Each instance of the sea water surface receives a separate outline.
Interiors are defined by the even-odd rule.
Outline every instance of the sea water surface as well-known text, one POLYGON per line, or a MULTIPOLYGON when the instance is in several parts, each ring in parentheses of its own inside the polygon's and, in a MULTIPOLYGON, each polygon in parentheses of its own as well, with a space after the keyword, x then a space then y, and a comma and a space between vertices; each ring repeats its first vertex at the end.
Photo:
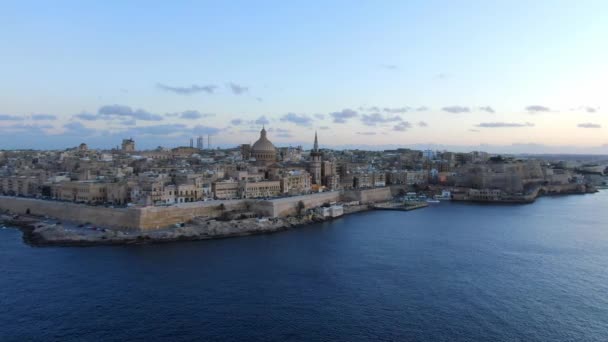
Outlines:
POLYGON ((597 194, 543 198, 531 205, 480 205, 461 203, 443 203, 411 212, 376 211, 352 215, 337 220, 280 233, 220 240, 152 245, 73 248, 35 248, 23 244, 19 230, 0 229, 0 341, 54 340, 59 341, 189 340, 290 341, 341 340, 452 341, 608 341, 608 190, 597 194))

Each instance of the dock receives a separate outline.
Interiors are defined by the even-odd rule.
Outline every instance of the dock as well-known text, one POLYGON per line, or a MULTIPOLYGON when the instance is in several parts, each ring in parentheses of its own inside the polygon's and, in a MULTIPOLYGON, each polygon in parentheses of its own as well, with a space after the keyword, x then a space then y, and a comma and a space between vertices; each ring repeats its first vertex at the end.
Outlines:
POLYGON ((379 210, 383 210, 404 211, 408 211, 427 207, 429 204, 426 202, 410 202, 404 203, 388 202, 379 203, 374 205, 374 209, 379 210))

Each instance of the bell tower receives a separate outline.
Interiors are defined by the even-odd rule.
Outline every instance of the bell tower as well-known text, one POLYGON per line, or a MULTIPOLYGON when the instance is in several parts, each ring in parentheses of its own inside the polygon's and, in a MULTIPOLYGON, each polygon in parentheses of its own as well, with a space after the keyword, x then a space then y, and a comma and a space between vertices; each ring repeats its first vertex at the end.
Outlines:
POLYGON ((312 150, 310 154, 311 159, 310 162, 310 168, 309 172, 311 173, 312 177, 312 184, 321 186, 322 184, 321 168, 322 162, 322 154, 319 150, 317 132, 315 132, 314 145, 312 150))

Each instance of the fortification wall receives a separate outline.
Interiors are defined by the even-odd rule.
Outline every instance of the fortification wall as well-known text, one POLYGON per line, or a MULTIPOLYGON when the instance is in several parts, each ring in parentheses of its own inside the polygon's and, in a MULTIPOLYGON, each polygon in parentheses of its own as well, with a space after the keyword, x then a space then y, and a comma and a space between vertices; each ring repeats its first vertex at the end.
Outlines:
POLYGON ((187 203, 165 207, 153 207, 137 208, 140 212, 139 218, 138 227, 143 230, 164 228, 179 223, 186 222, 196 217, 204 216, 211 217, 216 217, 222 214, 223 211, 219 209, 219 204, 224 203, 225 211, 232 211, 245 210, 255 212, 262 216, 279 217, 293 215, 297 214, 299 201, 304 202, 304 209, 308 209, 317 207, 329 202, 336 202, 341 200, 341 195, 339 191, 320 193, 269 200, 238 200, 218 202, 199 202, 187 203))
POLYGON ((170 206, 126 208, 111 208, 64 202, 13 197, 0 196, 0 209, 8 210, 15 213, 39 215, 79 223, 90 223, 98 226, 121 229, 130 229, 151 230, 165 228, 178 223, 187 222, 196 217, 216 217, 227 211, 253 211, 263 216, 282 217, 297 214, 300 201, 304 204, 304 209, 316 208, 328 202, 351 201, 358 201, 365 203, 384 201, 391 199, 390 187, 342 192, 338 191, 328 192, 270 200, 240 200, 184 203, 170 206))
POLYGON ((391 191, 390 187, 381 187, 383 188, 378 188, 358 190, 354 190, 344 191, 343 195, 342 197, 344 201, 358 201, 361 203, 368 203, 386 201, 390 200, 392 198, 391 191))
POLYGON ((261 216, 271 217, 275 217, 274 213, 275 211, 274 207, 275 207, 273 201, 269 200, 253 200, 249 202, 250 211, 252 211, 256 213, 261 216))
POLYGON ((215 217, 219 216, 225 211, 242 210, 246 210, 246 201, 242 200, 234 200, 232 201, 210 202, 200 202, 184 203, 176 205, 164 207, 150 207, 138 208, 139 214, 138 227, 143 230, 158 229, 167 227, 179 223, 186 222, 196 217, 215 217), (224 204, 224 210, 220 209, 220 204, 224 204))
POLYGON ((0 209, 7 210, 13 213, 22 214, 27 214, 28 212, 33 215, 46 216, 82 224, 89 223, 105 227, 124 229, 138 229, 138 214, 137 209, 131 208, 115 208, 97 207, 74 203, 14 197, 4 196, 0 196, 0 209))
POLYGON ((334 191, 332 192, 316 193, 314 194, 290 197, 266 201, 262 202, 270 202, 261 204, 267 211, 268 216, 275 217, 280 217, 298 214, 298 203, 301 201, 304 205, 304 209, 314 208, 322 205, 328 202, 336 202, 341 200, 341 195, 339 191, 334 191))
POLYGON ((406 184, 398 184, 394 185, 390 185, 388 186, 390 190, 392 196, 395 197, 400 195, 404 193, 406 193, 410 191, 410 186, 406 184))

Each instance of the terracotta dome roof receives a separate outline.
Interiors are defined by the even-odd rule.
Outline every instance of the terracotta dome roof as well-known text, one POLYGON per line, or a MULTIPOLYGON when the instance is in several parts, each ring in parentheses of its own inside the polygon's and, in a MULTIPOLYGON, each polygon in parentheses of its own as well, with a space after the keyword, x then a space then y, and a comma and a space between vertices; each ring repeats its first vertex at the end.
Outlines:
POLYGON ((252 146, 251 152, 276 152, 276 149, 274 145, 267 138, 265 129, 263 128, 260 134, 260 137, 252 146))

